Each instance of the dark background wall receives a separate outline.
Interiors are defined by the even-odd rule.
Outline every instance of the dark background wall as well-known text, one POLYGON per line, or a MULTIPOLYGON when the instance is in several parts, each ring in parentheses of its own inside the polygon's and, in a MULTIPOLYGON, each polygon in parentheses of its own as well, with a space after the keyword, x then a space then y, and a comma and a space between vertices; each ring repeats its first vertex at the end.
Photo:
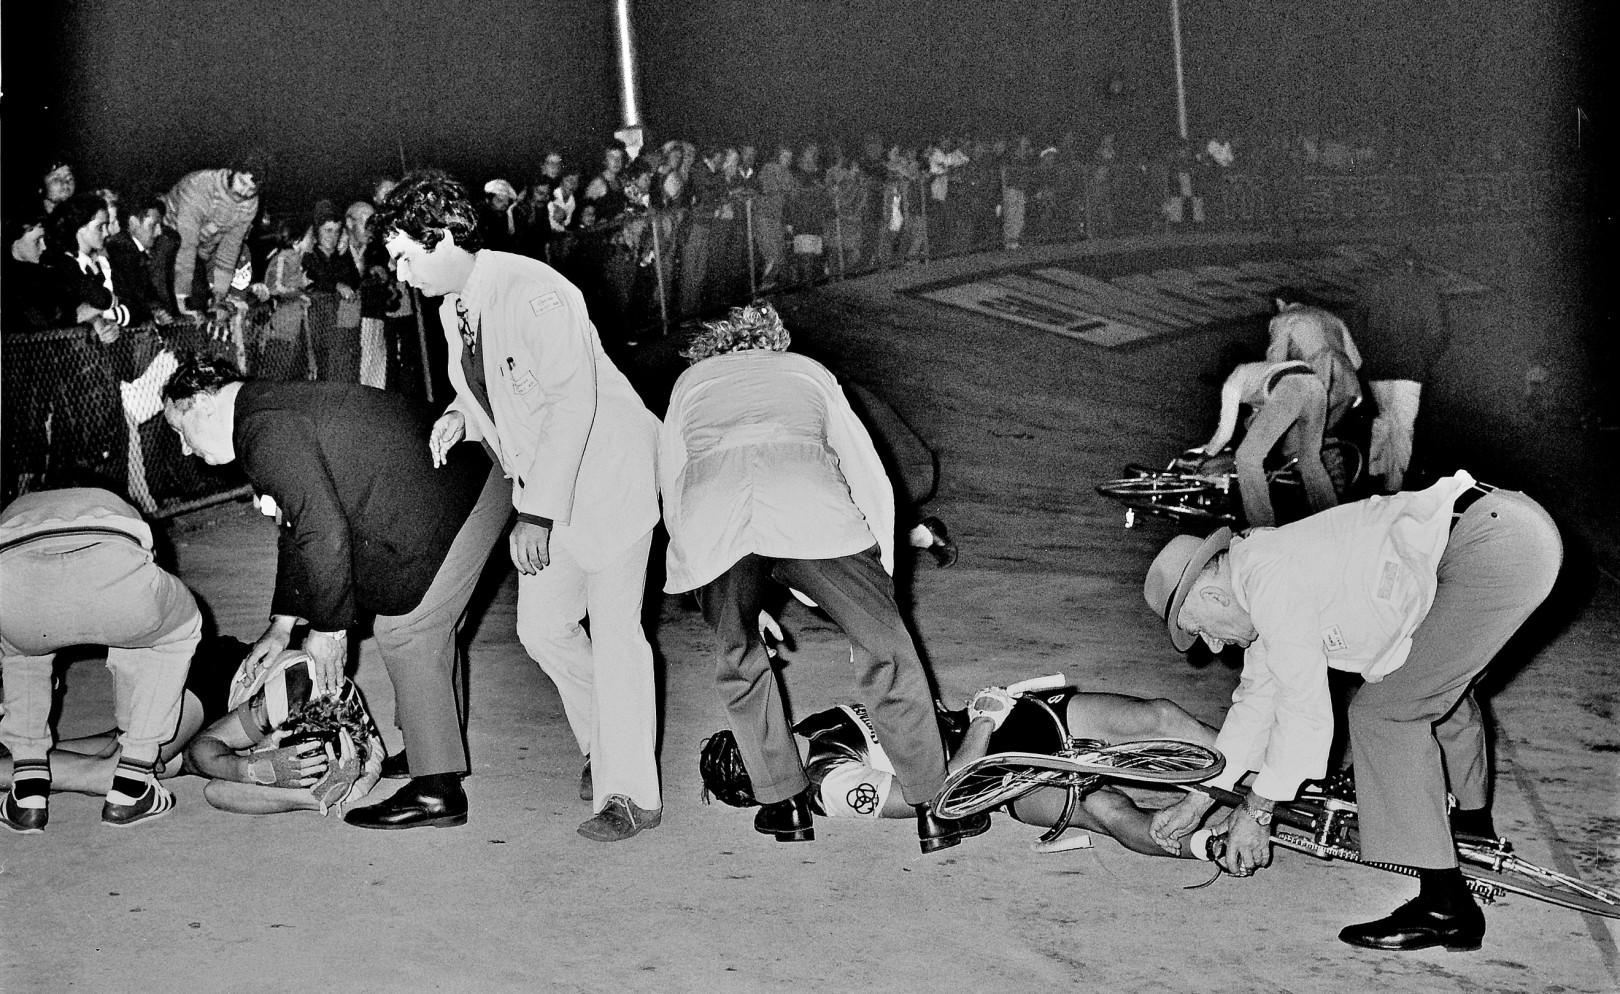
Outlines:
MULTIPOLYGON (((550 141, 583 156, 618 124, 609 0, 323 0, 101 0, 97 2, 7 3, 4 13, 4 167, 8 204, 31 198, 40 160, 59 152, 78 165, 82 183, 132 190, 164 187, 185 170, 219 163, 239 144, 261 144, 278 155, 280 196, 358 195, 372 175, 407 164, 441 164, 477 180, 500 172, 520 178, 550 141)), ((917 141, 939 132, 1030 130, 1049 139, 1072 127, 1083 135, 1128 126, 1152 141, 1170 137, 1175 126, 1168 0, 775 0, 645 0, 637 7, 646 116, 653 135, 764 140, 814 135, 853 138, 870 129, 917 141), (1106 99, 1106 83, 1117 76, 1125 95, 1106 99)), ((1601 48, 1596 4, 1568 0, 1185 0, 1183 28, 1193 131, 1353 130, 1465 144, 1489 129, 1540 149, 1572 146, 1578 104, 1601 126, 1614 126, 1592 54, 1601 48)))

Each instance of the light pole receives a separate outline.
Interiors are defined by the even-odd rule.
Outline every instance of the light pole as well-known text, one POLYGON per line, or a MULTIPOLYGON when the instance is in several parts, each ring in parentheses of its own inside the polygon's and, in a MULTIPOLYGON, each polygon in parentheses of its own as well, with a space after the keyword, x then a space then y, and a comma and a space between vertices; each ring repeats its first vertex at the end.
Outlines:
POLYGON ((631 11, 631 0, 613 0, 613 10, 620 78, 620 94, 622 129, 614 134, 625 144, 632 159, 637 155, 643 141, 639 86, 638 62, 631 11))
POLYGON ((1189 132, 1183 64, 1180 10, 1180 0, 1170 0, 1170 5, 1179 136, 1184 141, 1188 140, 1189 132))

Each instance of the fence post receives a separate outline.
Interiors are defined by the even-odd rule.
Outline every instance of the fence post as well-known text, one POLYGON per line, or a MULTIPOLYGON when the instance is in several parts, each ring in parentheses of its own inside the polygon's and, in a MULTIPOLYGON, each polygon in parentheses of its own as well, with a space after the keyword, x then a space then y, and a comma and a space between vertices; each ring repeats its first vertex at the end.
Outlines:
MULTIPOLYGON (((664 265, 659 230, 662 218, 665 214, 663 210, 654 210, 649 212, 653 241, 653 263, 655 270, 656 284, 660 313, 661 335, 667 337, 669 329, 669 322, 664 265)), ((673 216, 672 212, 667 216, 673 216)))
POLYGON ((922 254, 924 263, 930 261, 932 249, 928 213, 928 202, 930 194, 927 180, 923 178, 918 178, 918 200, 921 225, 923 250, 922 254))
POLYGON ((839 280, 846 279, 846 271, 841 211, 841 200, 839 194, 838 184, 835 182, 830 185, 834 210, 834 220, 835 236, 837 240, 837 251, 839 263, 839 280))
POLYGON ((749 282, 749 296, 751 301, 756 295, 756 269, 753 212, 753 197, 749 196, 744 199, 745 215, 745 235, 747 243, 749 282))

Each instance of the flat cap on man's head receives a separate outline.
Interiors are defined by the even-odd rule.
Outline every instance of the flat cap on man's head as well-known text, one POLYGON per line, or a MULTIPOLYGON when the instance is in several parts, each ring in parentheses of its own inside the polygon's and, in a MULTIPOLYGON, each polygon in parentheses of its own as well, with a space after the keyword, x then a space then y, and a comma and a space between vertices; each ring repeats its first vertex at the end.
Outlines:
POLYGON ((1186 652, 1197 639, 1196 635, 1181 628, 1176 620, 1182 606, 1201 572, 1211 559, 1230 546, 1233 535, 1231 528, 1222 527, 1203 540, 1191 535, 1177 535, 1156 556, 1145 579, 1143 591, 1146 602, 1165 622, 1173 644, 1178 651, 1186 652))

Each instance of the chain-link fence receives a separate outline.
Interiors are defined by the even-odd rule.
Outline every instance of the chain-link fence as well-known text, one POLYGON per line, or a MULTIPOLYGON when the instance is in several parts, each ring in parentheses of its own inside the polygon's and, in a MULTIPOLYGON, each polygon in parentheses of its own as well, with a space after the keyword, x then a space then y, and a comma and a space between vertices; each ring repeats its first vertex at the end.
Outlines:
POLYGON ((393 389, 426 399, 430 388, 422 375, 426 328, 408 306, 391 317, 363 318, 334 294, 311 294, 241 310, 227 322, 135 326, 101 337, 88 326, 6 333, 0 379, 2 437, 0 444, 0 504, 32 490, 95 485, 120 494, 150 515, 161 517, 248 492, 237 466, 212 467, 182 452, 179 441, 162 416, 161 390, 182 351, 193 351, 230 360, 252 377, 279 379, 335 379, 393 389))
MULTIPOLYGON (((913 178, 832 171, 824 182, 771 193, 742 188, 719 202, 639 212, 591 228, 552 235, 538 253, 580 287, 607 347, 622 346, 760 294, 958 255, 1038 244, 1196 229, 1307 230, 1355 223, 1409 221, 1415 224, 1498 219, 1569 210, 1584 202, 1583 176, 1543 172, 1272 176, 1232 171, 1150 173, 1148 168, 1057 164, 913 178)), ((228 322, 125 328, 115 341, 103 342, 87 327, 6 333, 0 379, 0 501, 37 488, 95 485, 126 495, 147 513, 163 516, 246 491, 236 467, 213 468, 185 455, 161 416, 160 391, 178 350, 193 349, 230 358, 256 378, 356 381, 442 404, 446 347, 434 308, 410 293, 391 296, 386 316, 365 316, 358 300, 312 292, 246 308, 228 322)))

